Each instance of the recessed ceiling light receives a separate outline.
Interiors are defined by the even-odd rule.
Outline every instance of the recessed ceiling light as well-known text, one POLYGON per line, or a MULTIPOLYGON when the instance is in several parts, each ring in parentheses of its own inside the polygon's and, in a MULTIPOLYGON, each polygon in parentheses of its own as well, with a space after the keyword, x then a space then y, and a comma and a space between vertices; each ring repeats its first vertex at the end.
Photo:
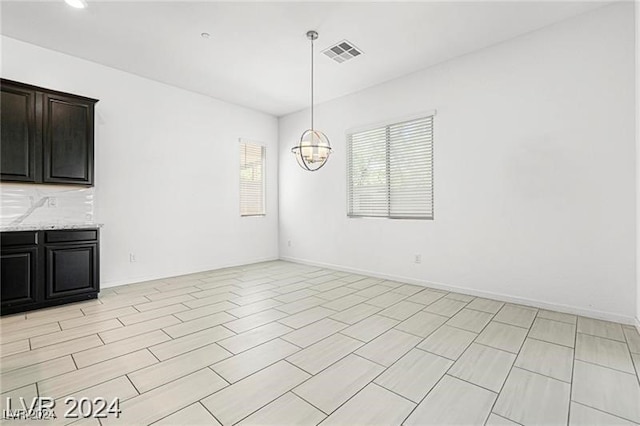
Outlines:
POLYGON ((201 37, 206 39, 210 38, 210 34, 206 32, 202 32, 204 33, 201 33, 201 37))
POLYGON ((66 3, 70 6, 75 8, 82 9, 87 7, 87 3, 86 0, 65 0, 66 3))

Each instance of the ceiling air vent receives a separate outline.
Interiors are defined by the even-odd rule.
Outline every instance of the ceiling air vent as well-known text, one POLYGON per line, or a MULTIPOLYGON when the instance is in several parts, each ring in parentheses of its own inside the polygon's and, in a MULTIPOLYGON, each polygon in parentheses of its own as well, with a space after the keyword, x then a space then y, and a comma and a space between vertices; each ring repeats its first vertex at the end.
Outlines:
POLYGON ((362 54, 363 52, 352 44, 352 43, 346 40, 344 40, 332 46, 321 52, 338 63, 342 63, 358 56, 362 54))

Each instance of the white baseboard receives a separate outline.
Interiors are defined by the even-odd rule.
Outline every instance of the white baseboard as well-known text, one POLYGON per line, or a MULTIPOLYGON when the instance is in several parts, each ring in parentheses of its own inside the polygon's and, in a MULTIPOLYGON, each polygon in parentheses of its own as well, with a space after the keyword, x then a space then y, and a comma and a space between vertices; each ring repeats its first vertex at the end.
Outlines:
POLYGON ((274 256, 242 262, 204 266, 195 270, 178 270, 151 275, 132 277, 121 280, 100 283, 103 289, 141 282, 155 280, 225 268, 277 260, 281 260, 321 267, 379 278, 403 282, 442 290, 451 291, 513 303, 588 317, 633 325, 640 331, 640 319, 607 312, 581 308, 579 307, 541 301, 498 293, 487 292, 460 286, 434 282, 401 276, 390 275, 378 272, 349 267, 347 266, 314 261, 292 257, 282 256, 274 256))
POLYGON ((242 262, 238 262, 225 264, 204 266, 196 269, 197 270, 176 270, 169 272, 164 272, 160 274, 146 275, 143 276, 129 277, 125 279, 113 281, 101 282, 101 289, 103 289, 141 282, 156 280, 191 274, 226 268, 246 265, 270 261, 279 260, 278 256, 254 259, 242 262))
POLYGON ((400 276, 394 276, 378 272, 354 268, 346 266, 313 261, 291 257, 281 256, 280 259, 297 263, 328 268, 340 271, 354 273, 384 279, 403 282, 442 290, 451 291, 518 304, 524 305, 571 314, 632 325, 636 325, 640 329, 640 320, 637 318, 606 312, 567 305, 541 301, 503 294, 490 292, 442 283, 433 282, 400 276))

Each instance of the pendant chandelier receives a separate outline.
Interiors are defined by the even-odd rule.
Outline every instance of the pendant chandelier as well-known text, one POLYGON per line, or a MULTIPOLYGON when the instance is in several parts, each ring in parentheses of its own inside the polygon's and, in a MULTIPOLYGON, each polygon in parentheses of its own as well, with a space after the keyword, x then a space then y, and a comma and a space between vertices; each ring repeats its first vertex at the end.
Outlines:
POLYGON ((314 58, 313 43, 318 37, 317 31, 309 31, 305 34, 311 42, 311 128, 303 132, 298 144, 297 144, 290 150, 295 156, 298 163, 304 170, 311 171, 315 171, 321 168, 326 162, 332 150, 327 136, 322 132, 314 129, 314 93, 313 89, 314 77, 314 58))

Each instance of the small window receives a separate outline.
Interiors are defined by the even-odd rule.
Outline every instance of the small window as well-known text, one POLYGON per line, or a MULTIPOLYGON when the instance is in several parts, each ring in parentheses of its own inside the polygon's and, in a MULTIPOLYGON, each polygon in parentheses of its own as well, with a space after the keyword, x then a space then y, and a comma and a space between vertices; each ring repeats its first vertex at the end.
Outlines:
POLYGON ((262 145, 242 140, 240 142, 240 216, 260 216, 266 214, 265 209, 265 147, 262 145))
POLYGON ((347 133, 348 179, 348 217, 379 217, 401 219, 433 219, 433 113, 418 118, 347 133))

